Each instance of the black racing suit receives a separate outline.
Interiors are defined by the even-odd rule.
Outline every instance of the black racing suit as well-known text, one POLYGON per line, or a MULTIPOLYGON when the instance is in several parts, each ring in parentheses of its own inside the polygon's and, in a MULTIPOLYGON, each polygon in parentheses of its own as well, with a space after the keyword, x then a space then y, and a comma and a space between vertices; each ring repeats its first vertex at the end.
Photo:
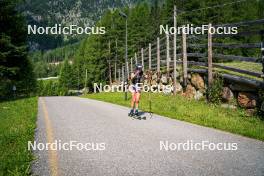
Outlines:
POLYGON ((137 70, 133 73, 135 74, 131 81, 132 83, 132 90, 135 92, 140 92, 140 84, 142 81, 143 75, 143 71, 141 70, 137 70))

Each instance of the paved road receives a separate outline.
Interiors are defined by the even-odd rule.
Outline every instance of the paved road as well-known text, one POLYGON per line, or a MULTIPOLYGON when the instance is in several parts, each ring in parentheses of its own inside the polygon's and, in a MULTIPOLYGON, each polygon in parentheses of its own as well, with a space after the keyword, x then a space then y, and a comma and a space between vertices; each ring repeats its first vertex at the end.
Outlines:
POLYGON ((58 140, 63 144, 73 141, 77 141, 83 144, 87 143, 90 147, 91 142, 95 144, 93 150, 77 150, 75 146, 72 151, 58 150, 36 150, 35 154, 37 158, 32 167, 33 174, 42 176, 55 175, 78 175, 82 176, 86 175, 93 176, 115 175, 126 176, 144 176, 157 175, 164 176, 168 175, 173 176, 178 175, 182 176, 201 175, 237 175, 241 176, 258 175, 264 175, 264 143, 259 141, 232 134, 187 123, 155 115, 152 119, 142 120, 133 120, 127 116, 128 109, 120 106, 88 99, 73 97, 50 97, 46 98, 40 98, 39 105, 39 112, 35 139, 38 144, 42 143, 46 143, 58 140), (203 141, 208 141, 214 143, 237 143, 237 150, 221 151, 211 151, 207 148, 205 151, 183 150, 173 150, 177 143, 185 143, 188 141, 194 143, 200 143, 203 141), (164 146, 160 151, 160 142, 168 141, 171 147, 169 151, 164 150, 164 146), (98 150, 104 148, 105 146, 105 150, 98 150))

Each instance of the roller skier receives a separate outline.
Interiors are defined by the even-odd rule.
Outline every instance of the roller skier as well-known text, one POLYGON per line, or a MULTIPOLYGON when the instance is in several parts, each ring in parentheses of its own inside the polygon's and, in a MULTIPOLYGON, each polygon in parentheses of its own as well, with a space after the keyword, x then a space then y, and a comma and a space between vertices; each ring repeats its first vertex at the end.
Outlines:
POLYGON ((140 87, 142 83, 143 79, 143 69, 142 65, 138 64, 137 64, 135 68, 135 69, 131 75, 131 82, 130 91, 132 95, 131 102, 131 109, 128 115, 131 117, 139 117, 139 113, 138 109, 141 93, 141 87, 140 87))

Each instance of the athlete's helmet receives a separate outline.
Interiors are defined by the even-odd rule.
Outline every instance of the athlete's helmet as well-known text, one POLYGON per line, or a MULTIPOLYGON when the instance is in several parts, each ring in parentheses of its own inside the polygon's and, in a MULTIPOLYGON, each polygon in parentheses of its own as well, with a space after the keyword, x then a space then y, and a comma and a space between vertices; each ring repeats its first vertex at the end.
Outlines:
POLYGON ((136 64, 135 68, 137 69, 135 70, 142 70, 143 68, 144 67, 140 64, 136 64))

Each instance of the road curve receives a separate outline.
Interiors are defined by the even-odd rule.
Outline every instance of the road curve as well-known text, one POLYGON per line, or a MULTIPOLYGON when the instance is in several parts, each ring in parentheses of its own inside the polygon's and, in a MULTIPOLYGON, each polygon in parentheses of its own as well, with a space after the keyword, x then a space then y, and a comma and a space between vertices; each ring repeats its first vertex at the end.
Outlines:
POLYGON ((255 175, 264 176, 264 143, 260 141, 192 124, 155 115, 152 119, 142 120, 133 120, 127 116, 128 108, 108 103, 87 99, 75 97, 45 97, 40 99, 37 126, 35 137, 36 144, 44 144, 52 142, 56 140, 63 144, 73 141, 85 144, 96 145, 104 144, 105 150, 99 150, 100 147, 94 147, 93 150, 78 150, 74 148, 71 150, 34 150, 34 154, 36 158, 32 165, 32 169, 33 175, 46 176, 50 175, 101 176, 108 175, 119 176, 148 176, 152 175, 161 176, 173 176, 178 175, 182 176, 213 175, 242 176, 255 175), (215 144, 222 143, 237 143, 237 150, 221 151, 207 149, 202 151, 188 150, 172 150, 166 151, 163 147, 160 151, 160 142, 167 142, 173 146, 178 143, 186 143, 189 139, 193 143, 200 143, 203 141, 208 141, 215 144))

